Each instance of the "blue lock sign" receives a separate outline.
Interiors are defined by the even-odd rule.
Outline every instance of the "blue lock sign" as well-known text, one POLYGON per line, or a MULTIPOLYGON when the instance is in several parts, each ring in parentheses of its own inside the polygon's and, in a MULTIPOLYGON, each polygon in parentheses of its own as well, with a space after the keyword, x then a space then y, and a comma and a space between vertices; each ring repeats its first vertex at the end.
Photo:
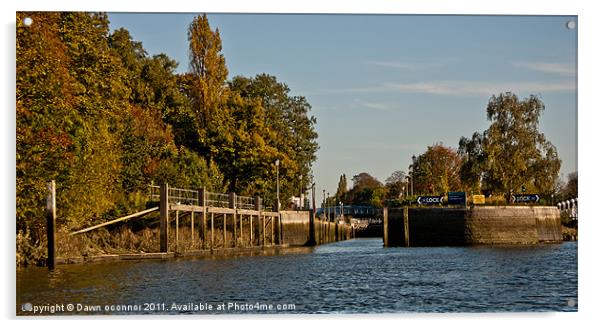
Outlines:
POLYGON ((418 196, 417 199, 418 204, 423 205, 438 205, 442 204, 443 196, 418 196))
POLYGON ((512 201, 515 203, 531 203, 529 202, 535 203, 539 201, 540 197, 538 194, 514 194, 516 195, 512 195, 512 201))

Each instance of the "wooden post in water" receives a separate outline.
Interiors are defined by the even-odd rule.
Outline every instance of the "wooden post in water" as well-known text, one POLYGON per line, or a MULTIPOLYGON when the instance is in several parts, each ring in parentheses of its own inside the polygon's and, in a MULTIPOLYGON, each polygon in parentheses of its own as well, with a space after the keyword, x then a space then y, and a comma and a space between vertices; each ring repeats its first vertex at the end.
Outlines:
MULTIPOLYGON (((260 222, 261 208, 261 198, 258 196, 256 196, 255 199, 255 210, 257 211, 258 215, 258 222, 260 222)), ((251 234, 250 241, 251 239, 251 246, 253 246, 253 236, 254 238, 253 231, 253 219, 251 215, 251 226, 250 230, 251 234)))
POLYGON ((227 240, 227 233, 226 235, 227 229, 227 214, 223 214, 223 248, 226 248, 227 240))
POLYGON ((211 225, 210 238, 211 238, 210 243, 210 249, 213 250, 214 248, 214 213, 211 213, 211 219, 210 217, 211 223, 210 221, 211 225))
POLYGON ((249 237, 250 245, 248 246, 252 247, 253 245, 253 215, 249 215, 249 237))
POLYGON ((243 232, 242 222, 245 217, 245 215, 243 214, 241 214, 239 220, 240 218, 240 246, 243 247, 245 246, 245 243, 243 239, 245 235, 243 232))
POLYGON ((178 251, 179 245, 179 212, 180 211, 176 210, 175 225, 176 236, 175 237, 176 245, 175 247, 176 251, 178 251))
POLYGON ((191 211, 191 242, 192 246, 195 246, 196 244, 196 240, 194 230, 194 211, 191 211))
POLYGON ((309 234, 307 242, 306 241, 305 246, 315 246, 316 244, 316 237, 315 216, 316 212, 315 203, 315 184, 312 184, 312 202, 311 209, 309 217, 309 234))
POLYGON ((388 224, 389 226, 388 217, 388 209, 389 208, 385 207, 383 209, 383 243, 385 247, 386 247, 390 246, 389 241, 389 229, 388 224))
POLYGON ((266 230, 265 215, 262 215, 261 218, 261 227, 263 238, 262 242, 262 246, 265 246, 266 244, 266 230))
POLYGON ((234 209, 233 218, 233 231, 234 247, 237 247, 237 222, 236 217, 237 219, 236 210, 236 195, 234 192, 230 192, 232 193, 229 193, 229 208, 234 209))
POLYGON ((47 184, 48 193, 47 200, 46 212, 47 230, 47 267, 51 270, 55 268, 56 263, 55 250, 56 220, 56 185, 54 179, 47 184))
POLYGON ((271 245, 274 245, 275 243, 275 239, 274 222, 275 218, 273 215, 270 220, 271 224, 271 230, 272 236, 271 241, 271 245))
MULTIPOLYGON (((206 205, 206 191, 204 187, 203 187, 198 190, 198 202, 200 207, 201 205, 202 209, 202 214, 200 230, 202 247, 200 247, 204 249, 206 246, 206 221, 207 217, 206 214, 207 210, 206 205)), ((213 245, 211 245, 211 248, 213 248, 213 245)))
POLYGON ((168 185, 169 184, 165 183, 160 186, 160 252, 168 252, 168 232, 169 212, 168 185))
POLYGON ((409 209, 407 206, 403 208, 403 215, 404 233, 404 237, 405 247, 409 247, 410 246, 409 233, 409 209))
POLYGON ((339 241, 339 230, 338 223, 336 220, 334 223, 334 236, 335 242, 338 241, 339 241))

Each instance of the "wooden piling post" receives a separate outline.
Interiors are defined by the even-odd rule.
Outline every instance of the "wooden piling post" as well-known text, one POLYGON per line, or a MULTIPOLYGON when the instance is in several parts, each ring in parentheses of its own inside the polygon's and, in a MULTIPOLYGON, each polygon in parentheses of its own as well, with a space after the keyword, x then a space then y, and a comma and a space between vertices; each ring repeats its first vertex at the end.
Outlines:
POLYGON ((275 238, 274 223, 275 217, 272 216, 270 220, 271 222, 271 230, 272 236, 271 241, 271 245, 275 245, 275 238))
MULTIPOLYGON (((260 222, 261 208, 261 198, 258 196, 255 197, 255 201, 254 208, 256 212, 257 210, 258 216, 258 222, 260 222)), ((251 246, 253 246, 253 217, 251 216, 250 232, 251 234, 250 240, 251 242, 251 246)))
MULTIPOLYGON (((198 202, 200 207, 201 205, 202 209, 202 214, 200 230, 202 247, 204 249, 206 246, 206 221, 207 217, 206 214, 207 210, 206 205, 206 191, 204 187, 203 187, 198 190, 198 202)), ((213 248, 212 245, 211 248, 213 248)))
POLYGON ((278 228, 279 226, 279 231, 278 236, 279 236, 278 240, 278 244, 281 245, 283 244, 284 236, 284 228, 282 218, 282 213, 279 213, 278 218, 279 223, 278 228))
POLYGON ((265 215, 262 215, 261 218, 262 233, 263 237, 262 246, 265 246, 266 244, 266 230, 265 215))
POLYGON ((383 243, 385 247, 386 247, 390 246, 389 233, 389 229, 388 224, 389 226, 388 215, 388 209, 389 208, 385 207, 383 209, 383 243))
POLYGON ((56 185, 54 179, 47 184, 48 193, 47 200, 46 212, 47 226, 47 267, 51 270, 55 268, 56 263, 55 250, 56 222, 56 185))
POLYGON ((250 236, 249 234, 250 247, 254 246, 253 245, 253 215, 249 215, 249 230, 250 236))
POLYGON ((229 193, 229 208, 234 209, 233 218, 233 233, 234 247, 238 246, 237 245, 237 222, 236 217, 237 219, 236 210, 236 195, 234 192, 230 192, 232 193, 229 193))
POLYGON ((245 217, 244 213, 239 216, 240 224, 240 246, 243 247, 245 246, 245 243, 243 239, 245 235, 243 232, 243 229, 242 224, 245 217))
POLYGON ((176 211, 175 224, 175 229, 176 234, 175 236, 176 246, 175 248, 177 252, 179 245, 179 211, 176 211))
POLYGON ((227 233, 226 235, 227 229, 227 214, 223 214, 223 248, 226 248, 227 240, 227 233))
POLYGON ((403 208, 403 214, 404 234, 404 241, 405 247, 409 247, 410 246, 409 233, 409 209, 407 206, 403 208))
POLYGON ((335 242, 339 241, 339 231, 338 222, 335 221, 334 224, 334 236, 335 242))
POLYGON ((211 228, 210 235, 210 239, 211 237, 210 244, 210 249, 213 250, 214 248, 214 213, 211 213, 211 219, 210 217, 211 222, 210 223, 211 225, 210 230, 211 228))
POLYGON ((315 184, 312 184, 312 199, 311 210, 309 213, 309 234, 307 242, 306 241, 305 246, 315 246, 316 244, 316 227, 315 216, 316 212, 315 197, 315 184))
POLYGON ((194 211, 191 211, 191 240, 192 246, 196 245, 196 240, 194 230, 194 211))
POLYGON ((169 188, 167 183, 165 183, 160 186, 160 252, 168 252, 168 235, 169 209, 168 188, 169 188))

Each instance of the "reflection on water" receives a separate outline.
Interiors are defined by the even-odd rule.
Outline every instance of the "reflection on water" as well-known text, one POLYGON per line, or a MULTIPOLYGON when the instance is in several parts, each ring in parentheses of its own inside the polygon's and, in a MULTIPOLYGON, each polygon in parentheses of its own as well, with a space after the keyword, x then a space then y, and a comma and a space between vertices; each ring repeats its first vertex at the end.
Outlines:
POLYGON ((129 314, 152 313, 370 313, 413 312, 566 311, 577 311, 577 242, 552 245, 406 248, 382 248, 382 239, 356 239, 316 247, 308 251, 282 255, 208 259, 188 259, 59 266, 53 273, 41 267, 17 271, 17 314, 32 314, 21 310, 23 304, 30 303, 40 308, 44 305, 63 304, 101 305, 101 311, 81 312, 78 314, 107 313, 129 314), (132 312, 111 310, 105 311, 105 305, 138 305, 142 307, 132 312), (236 304, 236 308, 218 310, 219 304, 236 304), (211 305, 213 310, 194 308, 201 305, 211 305), (288 309, 280 311, 274 307, 283 305, 288 309), (262 307, 272 304, 272 311, 262 307))

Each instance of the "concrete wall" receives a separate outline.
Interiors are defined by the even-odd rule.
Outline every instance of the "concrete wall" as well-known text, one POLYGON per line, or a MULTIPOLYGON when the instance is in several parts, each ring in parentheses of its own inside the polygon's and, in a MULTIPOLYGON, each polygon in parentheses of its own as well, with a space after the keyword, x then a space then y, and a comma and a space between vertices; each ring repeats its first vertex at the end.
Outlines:
POLYGON ((466 214, 466 209, 444 208, 435 208, 431 209, 419 208, 412 208, 408 210, 409 216, 408 227, 409 225, 409 241, 411 246, 457 246, 466 244, 465 234, 466 222, 465 218, 466 214))
MULTIPOLYGON (((282 229, 282 238, 283 244, 296 245, 304 245, 309 239, 310 228, 309 230, 310 211, 281 211, 282 229)), ((349 224, 338 224, 321 220, 317 217, 314 221, 314 231, 316 244, 321 244, 348 239, 352 237, 352 231, 349 224)))
POLYGON ((384 224, 385 230, 383 241, 386 246, 450 246, 484 244, 533 244, 541 242, 562 242, 562 236, 559 211, 556 207, 534 206, 479 206, 470 208, 421 208, 399 209, 388 209, 384 224))

